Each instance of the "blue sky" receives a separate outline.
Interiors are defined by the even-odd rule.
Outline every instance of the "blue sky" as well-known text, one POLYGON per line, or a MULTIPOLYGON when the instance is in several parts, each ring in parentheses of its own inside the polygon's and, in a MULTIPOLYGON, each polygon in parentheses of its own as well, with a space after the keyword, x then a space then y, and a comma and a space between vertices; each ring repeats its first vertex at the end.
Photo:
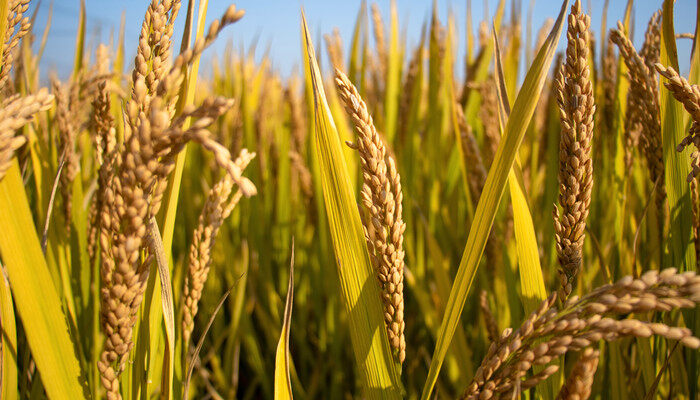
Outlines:
MULTIPOLYGON (((269 47, 274 69, 285 76, 300 65, 300 10, 303 6, 315 39, 337 27, 347 51, 360 1, 314 0, 242 0, 234 3, 247 12, 244 18, 224 31, 215 46, 204 55, 204 63, 215 54, 221 54, 227 42, 232 42, 235 48, 247 47, 257 39, 257 55, 261 54, 269 47)), ((135 53, 140 27, 148 2, 143 0, 86 0, 88 43, 108 42, 111 34, 118 32, 122 13, 125 13, 126 59, 131 62, 135 53)), ((69 74, 72 66, 79 11, 79 0, 53 0, 53 17, 46 49, 41 63, 43 77, 48 71, 55 70, 62 79, 69 74)), ((405 29, 408 43, 411 47, 418 42, 422 23, 430 14, 432 0, 397 0, 400 29, 405 29)), ((532 3, 532 28, 534 37, 546 18, 556 17, 561 3, 557 0, 520 0, 523 19, 527 18, 529 7, 532 3)), ((440 19, 444 22, 449 11, 453 11, 457 19, 460 56, 464 54, 466 0, 437 0, 440 19)), ((634 41, 635 47, 640 47, 647 21, 656 9, 661 6, 662 0, 638 0, 634 6, 635 27, 634 41)), ((693 0, 677 0, 675 7, 676 33, 693 32, 697 3, 693 0)), ((591 11, 592 25, 596 38, 600 38, 600 27, 604 0, 583 0, 584 8, 591 11)), ((606 30, 615 25, 622 17, 627 0, 610 0, 606 30)), ((35 29, 38 36, 44 28, 49 12, 50 0, 42 0, 40 4, 34 0, 29 12, 39 5, 35 29)), ((497 1, 471 0, 475 30, 483 16, 486 2, 490 13, 494 11, 497 1)), ((209 0, 207 21, 218 18, 231 2, 227 0, 209 0)), ((691 40, 681 39, 678 43, 682 71, 687 69, 691 40)), ((175 35, 175 48, 179 50, 179 45, 187 1, 183 0, 175 35)), ((378 0, 386 22, 389 17, 390 0, 378 0)), ((199 70, 206 74, 209 68, 205 66, 199 70)), ((506 19, 511 11, 508 1, 506 19)), ((559 43, 562 49, 564 41, 562 36, 559 43)), ((463 71, 458 65, 456 71, 463 71)))

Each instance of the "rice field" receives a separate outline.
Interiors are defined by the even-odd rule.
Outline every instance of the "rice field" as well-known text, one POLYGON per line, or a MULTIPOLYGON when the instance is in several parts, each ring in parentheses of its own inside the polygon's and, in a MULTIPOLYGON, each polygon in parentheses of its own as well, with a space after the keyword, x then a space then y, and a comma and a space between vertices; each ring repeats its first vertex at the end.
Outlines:
POLYGON ((696 275, 700 257, 700 31, 676 32, 673 16, 688 12, 686 2, 662 1, 649 21, 633 22, 635 3, 628 1, 621 21, 608 21, 606 0, 600 29, 592 25, 590 12, 580 0, 565 1, 540 28, 518 13, 518 1, 495 1, 487 21, 451 13, 441 19, 434 2, 415 45, 408 43, 395 0, 385 15, 377 4, 359 3, 351 36, 310 30, 303 9, 299 10, 299 68, 287 76, 274 69, 271 58, 234 44, 204 61, 203 54, 248 15, 233 4, 220 15, 207 15, 208 0, 152 0, 146 5, 136 48, 126 48, 124 28, 107 44, 87 40, 85 4, 81 4, 71 72, 67 80, 44 74, 42 57, 53 26, 37 26, 28 0, 0 0, 0 270, 0 399, 427 399, 700 399, 700 276, 696 275), (633 29, 644 29, 643 42, 633 42, 633 29), (679 41, 691 41, 690 53, 679 52, 679 41), (183 33, 173 27, 184 20, 183 33))

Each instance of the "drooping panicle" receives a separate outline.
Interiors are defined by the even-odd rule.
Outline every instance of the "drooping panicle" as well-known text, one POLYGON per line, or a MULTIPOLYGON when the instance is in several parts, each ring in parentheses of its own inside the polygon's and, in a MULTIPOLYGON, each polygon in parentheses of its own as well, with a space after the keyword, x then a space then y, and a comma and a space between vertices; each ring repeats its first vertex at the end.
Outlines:
POLYGON ((242 171, 232 160, 230 152, 215 140, 207 128, 234 104, 232 99, 217 97, 206 98, 200 106, 186 106, 175 116, 175 104, 185 68, 213 42, 224 27, 240 19, 243 14, 231 5, 220 19, 212 22, 206 35, 176 57, 172 65, 163 56, 169 48, 172 26, 162 27, 163 23, 172 25, 179 5, 170 0, 153 0, 148 10, 132 76, 132 93, 126 104, 126 126, 124 140, 116 150, 113 167, 105 179, 111 206, 109 211, 103 213, 103 223, 100 241, 102 251, 100 303, 101 324, 105 340, 98 367, 108 400, 120 400, 119 377, 133 344, 132 332, 143 297, 153 253, 145 241, 147 225, 158 213, 167 185, 167 177, 174 169, 177 155, 189 141, 194 141, 213 154, 217 165, 224 170, 246 197, 256 193, 255 185, 241 175, 242 171), (165 67, 158 63, 168 62, 165 67), (157 61, 150 56, 162 58, 157 61), (192 124, 185 125, 191 118, 192 124), (154 36, 151 31, 160 33, 154 36))
MULTIPOLYGON (((188 345, 194 326, 194 319, 198 311, 198 305, 209 272, 211 261, 211 254, 215 241, 216 236, 222 223, 230 214, 242 197, 242 193, 240 189, 233 191, 235 185, 229 175, 225 175, 209 192, 194 233, 192 243, 190 247, 187 273, 184 284, 183 319, 183 333, 184 343, 188 345)), ((256 155, 244 148, 234 162, 242 172, 256 155)))
POLYGON ((6 32, 0 32, 2 43, 2 58, 0 62, 0 90, 7 90, 6 86, 15 56, 14 51, 22 38, 30 31, 31 25, 29 17, 23 15, 28 10, 29 0, 9 0, 7 6, 8 14, 0 17, 1 18, 6 18, 6 32))
POLYGON ((668 80, 663 84, 670 92, 677 101, 679 101, 690 115, 692 120, 688 135, 677 145, 677 151, 682 151, 692 143, 695 148, 691 155, 691 166, 692 170, 687 177, 688 182, 692 181, 700 172, 700 90, 697 85, 691 85, 685 78, 681 76, 671 67, 664 68, 661 64, 656 64, 655 69, 668 80))
POLYGON ((477 399, 510 398, 522 390, 527 390, 551 376, 559 368, 554 363, 528 378, 524 379, 533 366, 545 366, 570 351, 578 351, 595 346, 600 340, 613 341, 628 337, 647 338, 654 335, 678 341, 682 345, 692 349, 700 348, 700 341, 689 329, 633 318, 630 314, 668 311, 681 308, 693 309, 700 301, 700 277, 694 271, 679 273, 676 269, 670 268, 662 271, 650 270, 637 279, 627 276, 612 284, 604 285, 579 298, 574 295, 557 307, 557 295, 553 294, 541 303, 540 307, 529 316, 517 330, 509 328, 503 331, 499 339, 491 344, 472 381, 462 395, 462 399, 477 399))
POLYGON ((19 129, 31 121, 36 113, 48 109, 53 103, 54 97, 46 89, 42 89, 37 94, 21 97, 18 95, 12 96, 2 101, 0 105, 0 179, 1 181, 10 166, 16 150, 26 143, 26 137, 15 134, 19 129))
MULTIPOLYGON (((629 117, 639 121, 639 140, 642 152, 647 162, 650 173, 650 177, 652 184, 658 181, 658 188, 656 192, 656 205, 659 210, 664 210, 666 197, 663 155, 663 150, 661 140, 661 125, 657 83, 653 71, 649 69, 646 62, 637 52, 625 33, 625 29, 621 22, 618 22, 618 27, 610 32, 610 40, 617 45, 620 51, 620 55, 627 66, 630 85, 627 104, 629 117)), ((651 60, 656 52, 651 43, 645 52, 651 60)), ((633 120, 626 124, 628 128, 626 135, 635 135, 628 130, 636 124, 633 120)), ((658 17, 652 16, 652 21, 658 17)))

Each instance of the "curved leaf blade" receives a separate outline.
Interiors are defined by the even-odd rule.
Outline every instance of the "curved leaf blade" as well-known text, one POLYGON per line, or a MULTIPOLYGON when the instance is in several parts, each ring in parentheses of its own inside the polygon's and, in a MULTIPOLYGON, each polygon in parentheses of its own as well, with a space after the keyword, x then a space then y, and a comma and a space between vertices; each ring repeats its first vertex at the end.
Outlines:
POLYGON ((528 125, 533 114, 555 52, 562 29, 568 0, 565 0, 555 24, 529 70, 517 97, 510 117, 507 123, 504 136, 501 140, 477 207, 460 265, 449 297, 426 382, 424 386, 421 398, 427 400, 430 396, 434 387, 448 348, 457 326, 479 264, 480 259, 500 201, 505 189, 505 184, 514 162, 528 125))
POLYGON ((314 104, 314 148, 320 167, 323 195, 339 274, 341 297, 349 318, 350 334, 358 373, 365 397, 372 399, 399 398, 401 389, 397 367, 394 363, 384 325, 382 305, 378 285, 371 265, 358 209, 341 147, 340 139, 327 102, 317 61, 304 14, 302 13, 303 56, 313 86, 314 104))
POLYGON ((294 290, 294 243, 292 242, 290 267, 288 289, 285 304, 284 318, 280 336, 276 351, 276 361, 274 381, 274 396, 275 400, 286 400, 293 399, 290 376, 290 367, 289 340, 294 290))
POLYGON ((20 175, 16 158, 6 175, 0 182, 0 223, 0 253, 5 264, 15 302, 31 352, 41 376, 48 397, 52 399, 81 399, 87 397, 83 387, 84 381, 79 365, 76 347, 71 339, 66 317, 61 307, 61 301, 48 270, 40 245, 20 175))

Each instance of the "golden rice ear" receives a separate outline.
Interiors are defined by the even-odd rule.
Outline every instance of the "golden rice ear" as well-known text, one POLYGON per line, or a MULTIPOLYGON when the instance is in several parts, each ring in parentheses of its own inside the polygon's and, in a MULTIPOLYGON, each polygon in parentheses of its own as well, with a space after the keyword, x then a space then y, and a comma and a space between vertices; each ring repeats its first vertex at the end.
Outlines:
POLYGON ((26 141, 25 137, 16 133, 19 130, 32 120, 37 113, 50 108, 54 100, 54 96, 45 89, 41 89, 37 94, 23 97, 18 96, 14 96, 4 100, 1 105, 0 110, 0 182, 10 166, 15 153, 26 141))
POLYGON ((499 340, 491 345, 472 381, 467 387, 461 398, 472 399, 515 396, 545 380, 558 370, 558 365, 548 365, 568 352, 585 350, 584 355, 560 393, 565 399, 569 395, 588 392, 599 354, 591 350, 600 340, 611 341, 627 337, 647 338, 653 335, 670 338, 691 349, 700 348, 700 339, 694 337, 690 329, 625 317, 632 313, 645 313, 650 311, 667 309, 667 304, 672 303, 684 308, 694 308, 700 300, 700 277, 693 272, 680 274, 674 269, 668 269, 660 272, 651 270, 638 279, 628 276, 613 284, 601 286, 581 298, 572 297, 560 307, 556 307, 558 295, 553 294, 532 313, 518 329, 505 331, 499 340), (545 367, 530 377, 523 380, 529 370, 537 366, 545 367))
POLYGON ((562 211, 556 210, 555 216, 556 246, 560 267, 559 273, 560 281, 559 297, 562 302, 570 295, 583 263, 583 245, 585 234, 586 222, 589 212, 593 182, 593 165, 591 155, 595 108, 595 103, 589 63, 589 41, 590 17, 581 11, 581 2, 577 0, 572 6, 568 21, 566 58, 557 78, 557 95, 562 129, 561 133, 559 157, 559 204, 562 211))
MULTIPOLYGON (((215 141, 207 128, 222 114, 233 106, 233 100, 217 97, 206 99, 200 107, 190 107, 194 88, 185 89, 187 95, 182 102, 178 102, 180 86, 189 65, 214 41, 224 26, 236 21, 242 15, 230 7, 222 19, 212 22, 207 36, 196 38, 194 46, 177 57, 173 66, 169 65, 174 21, 179 11, 180 2, 154 0, 147 10, 142 29, 132 79, 134 83, 130 99, 126 104, 129 133, 124 139, 111 180, 114 197, 109 215, 110 223, 104 242, 113 251, 102 259, 101 315, 103 333, 106 337, 98 365, 102 383, 110 398, 120 399, 120 377, 134 342, 133 330, 138 317, 137 313, 146 294, 147 304, 151 304, 153 291, 145 292, 147 282, 155 282, 155 275, 148 276, 153 255, 157 255, 158 271, 165 289, 157 295, 163 306, 163 313, 152 321, 165 317, 167 349, 161 390, 167 395, 172 389, 174 372, 175 344, 172 300, 169 295, 169 273, 164 255, 170 251, 172 228, 165 217, 163 241, 158 237, 157 217, 168 187, 167 177, 175 170, 178 156, 187 142, 194 141, 213 154, 218 165, 227 171, 227 176, 240 188, 242 195, 251 196, 257 192, 251 181, 241 175, 241 170, 225 147, 215 141), (149 223, 148 238, 144 227, 145 223, 149 223), (145 258, 140 255, 142 251, 147 251, 145 258)), ((171 201, 173 192, 168 192, 166 216, 175 211, 171 201)), ((200 10, 203 14, 207 7, 200 4, 200 10)), ((196 76, 197 69, 194 65, 191 72, 196 76)), ((144 367, 137 365, 136 369, 141 373, 144 367)), ((198 36, 205 30, 201 25, 198 36)), ((187 84, 195 84, 192 78, 187 84)))
MULTIPOLYGON (((661 134, 661 126, 658 91, 656 79, 653 71, 649 69, 645 62, 637 52, 625 33, 625 29, 622 23, 618 20, 618 28, 611 31, 611 40, 618 46, 621 56, 629 70, 630 86, 628 97, 630 104, 628 112, 634 114, 641 122, 641 139, 643 143, 642 149, 649 166, 649 176, 652 183, 659 179, 660 183, 656 198, 656 205, 659 210, 665 210, 666 192, 665 175, 661 134)), ((660 217, 660 230, 663 230, 663 211, 660 217)))
POLYGON ((578 399, 585 400, 590 396, 594 377, 596 372, 599 360, 599 351, 588 346, 581 354, 569 376, 557 395, 557 400, 571 400, 578 399))
POLYGON ((375 127, 366 105, 354 86, 343 72, 336 68, 335 73, 335 83, 348 115, 350 116, 358 136, 356 148, 360 154, 364 184, 361 195, 366 200, 362 203, 369 217, 365 223, 365 231, 369 233, 366 238, 373 266, 380 284, 381 295, 384 306, 384 319, 390 344, 398 361, 402 364, 405 358, 404 315, 403 280, 404 266, 403 235, 405 228, 402 213, 402 196, 400 178, 393 159, 388 153, 386 146, 375 127))
POLYGON ((31 29, 30 19, 23 14, 28 10, 29 0, 14 0, 16 1, 5 0, 0 3, 0 55, 2 58, 0 62, 0 92, 6 89, 12 67, 14 62, 15 50, 20 41, 31 29))
MULTIPOLYGON (((232 180, 231 175, 227 174, 213 186, 208 195, 198 221, 198 225, 195 230, 189 252, 187 271, 184 282, 183 318, 182 325, 182 333, 184 342, 188 348, 194 325, 194 319, 197 314, 202 293, 210 268, 212 250, 220 227, 244 194, 244 188, 239 187, 234 191, 236 183, 232 180)), ((255 153, 251 153, 246 149, 242 149, 238 157, 234 162, 238 170, 242 172, 255 157, 255 153)))
POLYGON ((393 361, 386 329, 375 329, 383 324, 383 317, 381 297, 370 259, 360 219, 337 131, 327 102, 317 61, 304 15, 302 11, 303 56, 308 82, 312 83, 313 112, 315 127, 315 156, 320 164, 323 194, 337 264, 341 290, 341 298, 348 316, 354 355, 362 385, 367 397, 399 398, 402 390, 400 380, 400 365, 393 361))

